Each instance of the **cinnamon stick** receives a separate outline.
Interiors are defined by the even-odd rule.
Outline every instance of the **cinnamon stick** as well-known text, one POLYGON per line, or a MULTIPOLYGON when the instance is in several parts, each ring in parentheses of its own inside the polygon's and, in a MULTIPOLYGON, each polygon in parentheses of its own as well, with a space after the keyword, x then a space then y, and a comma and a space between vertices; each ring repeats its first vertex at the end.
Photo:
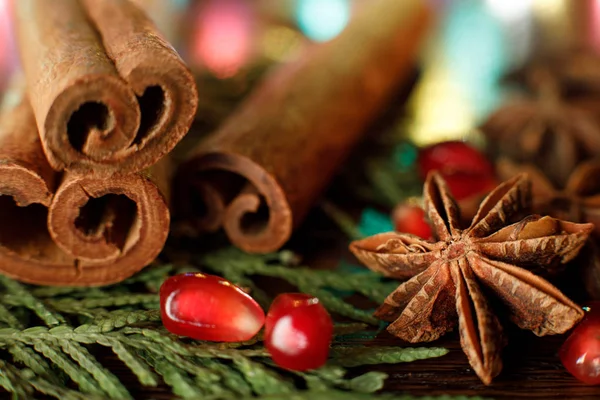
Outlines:
POLYGON ((31 107, 26 97, 10 93, 0 116, 0 228, 0 272, 29 283, 56 285, 77 285, 86 286, 107 284, 121 281, 147 265, 158 255, 167 238, 170 217, 165 198, 157 186, 156 174, 117 175, 109 178, 88 174, 82 175, 70 172, 61 175, 52 169, 44 156, 31 107))
POLYGON ((20 0, 14 2, 17 38, 21 59, 28 84, 28 90, 43 148, 51 166, 57 170, 67 169, 82 172, 93 170, 97 173, 136 172, 148 167, 170 151, 188 131, 197 108, 197 93, 192 75, 174 50, 162 37, 142 10, 127 0, 20 0))
POLYGON ((187 162, 181 165, 177 179, 179 208, 183 220, 194 219, 196 228, 210 231, 223 227, 232 242, 243 250, 251 252, 268 252, 278 249, 288 240, 294 227, 299 224, 351 150, 365 132, 365 128, 406 77, 430 20, 431 13, 423 0, 377 0, 368 2, 338 37, 323 45, 315 45, 296 60, 275 70, 222 126, 195 149, 187 162))

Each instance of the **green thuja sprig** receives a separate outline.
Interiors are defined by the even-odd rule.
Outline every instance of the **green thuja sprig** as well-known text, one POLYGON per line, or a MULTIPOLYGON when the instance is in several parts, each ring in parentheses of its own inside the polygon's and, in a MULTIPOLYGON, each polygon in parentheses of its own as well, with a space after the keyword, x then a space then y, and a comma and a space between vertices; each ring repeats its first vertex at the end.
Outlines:
MULTIPOLYGON (((160 283, 169 276, 184 271, 206 271, 219 274, 248 287, 255 294, 260 288, 253 282, 256 275, 281 278, 297 286, 299 290, 318 295, 329 310, 358 321, 335 325, 335 335, 347 335, 366 331, 367 325, 375 322, 368 311, 355 308, 335 292, 358 292, 372 300, 381 301, 393 287, 371 272, 356 275, 335 271, 318 271, 289 264, 294 257, 288 252, 262 256, 249 255, 230 248, 203 255, 196 266, 162 265, 150 268, 118 285, 92 289, 32 287, 0 276, 0 351, 4 354, 0 366, 0 386, 18 398, 34 398, 36 393, 63 399, 132 398, 131 394, 115 373, 93 354, 107 354, 96 350, 104 348, 113 353, 143 386, 154 387, 165 384, 178 397, 216 399, 237 397, 292 398, 305 392, 314 394, 311 399, 327 394, 350 395, 354 393, 373 392, 383 388, 386 374, 371 372, 350 378, 346 377, 348 366, 402 362, 444 355, 448 350, 435 348, 357 347, 349 346, 347 341, 333 341, 330 363, 317 370, 300 373, 284 370, 274 365, 262 343, 262 335, 243 343, 216 343, 195 341, 175 336, 166 331, 160 321, 158 290, 160 283)), ((272 301, 266 292, 262 292, 266 303, 272 301)))
POLYGON ((289 251, 266 255, 250 255, 232 247, 212 252, 199 258, 200 265, 223 276, 228 279, 236 282, 241 278, 249 278, 258 275, 282 279, 294 285, 301 291, 318 297, 328 310, 352 319, 374 325, 379 323, 372 315, 372 311, 359 309, 348 303, 343 299, 331 292, 330 289, 361 294, 379 304, 397 287, 397 283, 383 281, 380 275, 367 271, 360 274, 349 274, 336 271, 318 270, 297 266, 292 267, 285 265, 285 261, 291 257, 289 251))

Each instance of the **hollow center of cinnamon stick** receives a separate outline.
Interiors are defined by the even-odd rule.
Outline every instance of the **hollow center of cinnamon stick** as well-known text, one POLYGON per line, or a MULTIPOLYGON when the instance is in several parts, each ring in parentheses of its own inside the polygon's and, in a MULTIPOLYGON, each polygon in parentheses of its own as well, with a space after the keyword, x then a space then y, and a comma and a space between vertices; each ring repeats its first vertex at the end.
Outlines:
POLYGON ((47 228, 47 219, 48 209, 43 205, 35 203, 25 207, 19 207, 11 196, 4 195, 0 195, 0 245, 22 258, 49 263, 66 263, 69 258, 55 243, 51 238, 47 228))
POLYGON ((108 243, 113 244, 123 250, 135 222, 137 213, 137 207, 136 203, 124 195, 108 194, 97 198, 90 198, 88 201, 80 210, 79 216, 75 219, 75 226, 86 238, 92 241, 102 238, 108 243))
POLYGON ((165 110, 165 94, 163 90, 160 86, 150 86, 145 89, 144 94, 140 97, 138 97, 141 113, 141 118, 140 127, 133 143, 135 145, 142 145, 144 141, 150 134, 153 127, 157 126, 165 110))
POLYGON ((90 140, 97 140, 100 138, 107 138, 115 126, 115 121, 113 115, 105 104, 97 102, 87 102, 80 106, 80 108, 71 115, 67 127, 68 137, 73 148, 82 153, 87 153, 86 146, 90 140))
POLYGON ((260 205, 256 212, 249 212, 245 214, 241 219, 240 224, 240 230, 244 233, 249 235, 258 234, 265 230, 267 228, 269 219, 269 208, 266 203, 263 197, 259 195, 260 201, 260 205))

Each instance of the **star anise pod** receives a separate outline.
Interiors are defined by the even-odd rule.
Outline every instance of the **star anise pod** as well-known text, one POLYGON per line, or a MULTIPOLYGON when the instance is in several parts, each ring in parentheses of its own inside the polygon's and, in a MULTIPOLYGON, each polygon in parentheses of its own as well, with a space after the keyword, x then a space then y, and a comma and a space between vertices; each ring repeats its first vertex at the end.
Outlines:
POLYGON ((496 165, 499 176, 505 180, 524 172, 528 174, 532 183, 532 210, 537 213, 550 215, 555 218, 564 219, 575 222, 586 222, 593 223, 595 227, 593 234, 588 241, 584 250, 578 258, 577 263, 581 268, 584 285, 589 296, 593 299, 600 299, 600 182, 597 178, 600 174, 600 159, 587 160, 579 164, 572 173, 563 187, 555 187, 548 179, 541 170, 530 164, 517 164, 505 158, 501 158, 496 165))
POLYGON ((597 178, 600 174, 600 159, 596 158, 584 161, 578 164, 562 186, 554 186, 542 170, 531 164, 522 164, 516 163, 506 158, 500 158, 496 164, 497 171, 501 179, 509 179, 522 173, 527 173, 532 183, 532 211, 539 214, 549 215, 553 217, 579 223, 588 222, 595 224, 594 235, 600 239, 600 182, 597 178))
POLYGON ((458 324, 462 347, 475 371, 486 385, 500 372, 502 365, 500 354, 504 342, 501 327, 484 295, 491 292, 506 305, 511 318, 520 328, 532 330, 536 335, 564 333, 583 317, 583 311, 551 284, 526 269, 532 265, 548 266, 569 261, 578 253, 593 228, 591 224, 577 224, 548 217, 530 216, 510 225, 509 221, 530 205, 530 183, 524 174, 502 183, 484 199, 470 226, 464 230, 460 225, 460 212, 443 179, 435 172, 427 177, 424 189, 425 208, 437 242, 426 241, 409 234, 385 233, 352 242, 349 248, 368 268, 393 278, 412 278, 398 286, 374 313, 378 318, 391 322, 387 330, 401 339, 411 342, 431 341, 437 339, 458 324))
POLYGON ((532 163, 545 171, 551 182, 555 185, 561 186, 565 184, 568 177, 580 161, 600 155, 600 124, 598 120, 600 101, 594 100, 595 107, 590 106, 590 100, 567 101, 563 98, 555 78, 545 70, 538 70, 533 79, 537 84, 536 97, 514 100, 496 110, 480 128, 487 138, 495 152, 509 157, 519 162, 532 163))
POLYGON ((537 82, 532 79, 532 74, 541 69, 545 70, 554 80, 560 89, 563 98, 574 100, 591 97, 596 97, 600 92, 600 57, 596 51, 584 47, 582 48, 573 48, 557 54, 550 54, 535 58, 521 67, 510 72, 506 77, 505 81, 516 83, 534 92, 538 90, 537 82))

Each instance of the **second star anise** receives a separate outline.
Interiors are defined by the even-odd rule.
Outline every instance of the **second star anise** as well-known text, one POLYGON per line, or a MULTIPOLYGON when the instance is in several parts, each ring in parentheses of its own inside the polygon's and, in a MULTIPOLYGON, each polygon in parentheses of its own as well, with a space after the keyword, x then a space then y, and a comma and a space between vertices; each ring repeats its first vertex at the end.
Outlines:
POLYGON ((518 176, 501 184, 484 199, 470 226, 464 230, 460 225, 460 212, 443 179, 436 173, 429 175, 424 188, 425 207, 437 242, 426 241, 409 234, 385 233, 352 242, 349 249, 368 267, 392 278, 412 278, 402 284, 386 298, 375 314, 380 319, 391 322, 387 331, 402 339, 411 342, 422 342, 435 340, 458 325, 462 347, 476 373, 485 384, 489 384, 502 368, 500 353, 504 342, 500 324, 487 302, 481 286, 485 286, 507 306, 510 317, 521 328, 531 330, 537 335, 564 333, 583 317, 583 311, 551 284, 526 269, 532 266, 550 266, 557 263, 565 263, 577 255, 593 228, 592 224, 577 224, 548 217, 530 216, 512 224, 506 225, 530 205, 530 183, 524 175, 518 176))

